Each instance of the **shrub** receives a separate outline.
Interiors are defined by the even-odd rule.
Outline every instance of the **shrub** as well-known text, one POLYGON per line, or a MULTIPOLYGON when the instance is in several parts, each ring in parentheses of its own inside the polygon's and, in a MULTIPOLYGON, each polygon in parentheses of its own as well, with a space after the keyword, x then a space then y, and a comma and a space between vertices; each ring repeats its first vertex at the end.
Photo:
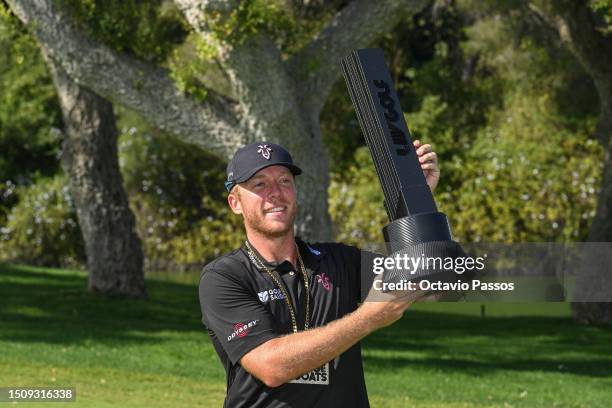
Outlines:
POLYGON ((147 269, 199 269, 209 260, 238 246, 244 237, 241 231, 241 219, 228 210, 224 185, 225 164, 219 159, 197 147, 160 132, 132 127, 123 132, 119 143, 120 160, 124 182, 132 208, 136 216, 138 232, 142 239, 146 258, 147 269))
MULTIPOLYGON (((471 242, 557 242, 580 241, 586 238, 596 207, 603 160, 603 148, 587 136, 593 133, 593 122, 586 121, 572 130, 557 117, 546 95, 538 97, 518 94, 509 99, 506 109, 494 113, 490 119, 490 124, 477 133, 469 145, 457 150, 461 153, 448 156, 447 150, 452 141, 446 141, 447 145, 434 145, 434 150, 447 153, 448 160, 441 159, 442 179, 435 194, 439 210, 448 214, 456 239, 471 242)), ((381 228, 388 222, 383 205, 383 195, 367 148, 363 147, 356 151, 353 163, 341 177, 334 175, 330 188, 330 212, 336 228, 336 239, 358 245, 382 241, 381 228)), ((435 137, 426 130, 432 120, 421 121, 420 116, 428 116, 427 112, 418 112, 413 122, 417 127, 415 133, 422 133, 424 141, 429 142, 428 136, 435 137)), ((442 144, 446 142, 443 133, 437 136, 442 144)))
POLYGON ((15 192, 18 197, 18 203, 12 207, 7 217, 7 224, 0 229, 0 259, 5 260, 15 261, 47 266, 78 266, 83 264, 85 259, 83 242, 72 200, 69 194, 66 179, 60 175, 53 178, 40 179, 35 185, 27 187, 18 187, 15 192))

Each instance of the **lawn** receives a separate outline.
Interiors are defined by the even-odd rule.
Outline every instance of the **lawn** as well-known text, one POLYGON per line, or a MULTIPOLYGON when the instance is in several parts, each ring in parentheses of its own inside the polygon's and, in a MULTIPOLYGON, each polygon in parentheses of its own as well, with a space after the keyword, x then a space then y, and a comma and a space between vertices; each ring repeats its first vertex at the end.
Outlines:
MULTIPOLYGON (((178 277, 158 275, 147 277, 150 299, 145 301, 109 299, 84 293, 86 278, 84 272, 0 264, 0 386, 76 387, 77 403, 52 404, 56 407, 218 407, 222 405, 225 388, 224 372, 201 324, 194 275, 178 277)), ((569 318, 569 306, 563 303, 535 304, 486 304, 486 317, 481 317, 481 305, 474 303, 448 304, 422 304, 412 308, 400 322, 369 337, 364 343, 364 362, 370 399, 373 407, 612 407, 612 329, 577 326, 569 318)), ((36 404, 21 403, 29 408, 36 404)))

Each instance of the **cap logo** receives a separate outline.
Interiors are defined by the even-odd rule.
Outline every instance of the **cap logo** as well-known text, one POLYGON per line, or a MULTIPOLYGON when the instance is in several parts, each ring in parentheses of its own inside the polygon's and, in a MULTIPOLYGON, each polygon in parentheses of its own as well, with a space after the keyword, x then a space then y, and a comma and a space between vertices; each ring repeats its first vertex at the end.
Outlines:
POLYGON ((265 144, 263 145, 258 145, 258 149, 257 152, 261 154, 266 160, 270 160, 272 149, 265 144))

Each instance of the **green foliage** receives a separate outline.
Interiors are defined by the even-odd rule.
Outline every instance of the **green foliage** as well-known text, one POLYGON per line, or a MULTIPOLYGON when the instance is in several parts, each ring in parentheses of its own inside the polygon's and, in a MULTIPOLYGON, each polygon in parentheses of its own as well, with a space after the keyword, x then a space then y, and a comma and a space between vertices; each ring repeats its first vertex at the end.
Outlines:
POLYGON ((201 56, 210 58, 214 57, 216 52, 210 43, 220 44, 224 43, 233 46, 243 45, 249 39, 262 34, 272 39, 285 57, 295 53, 311 39, 329 19, 335 9, 335 5, 319 5, 313 15, 309 16, 302 15, 298 5, 281 0, 245 0, 236 2, 236 6, 226 12, 216 11, 208 11, 205 15, 205 22, 212 35, 208 37, 207 52, 201 56))
POLYGON ((242 45, 249 38, 259 33, 265 33, 273 37, 280 43, 285 43, 295 29, 295 20, 284 2, 260 0, 247 0, 238 2, 236 6, 226 13, 215 11, 207 13, 206 22, 216 41, 236 45, 242 45))
POLYGON ((164 61, 175 45, 181 43, 187 34, 187 26, 178 10, 162 0, 143 1, 137 0, 63 0, 62 4, 66 5, 72 13, 77 23, 90 35, 116 50, 130 53, 146 60, 160 62, 164 61))
POLYGON ((12 207, 7 217, 7 223, 0 231, 0 259, 30 263, 38 265, 61 265, 70 266, 81 265, 84 261, 84 248, 81 234, 77 221, 75 208, 68 191, 67 183, 64 177, 58 176, 38 180, 36 184, 28 187, 19 187, 16 192, 19 197, 19 202, 12 207))
POLYGON ((260 30, 272 35, 277 38, 281 36, 286 35, 293 30, 295 26, 295 22, 289 13, 287 9, 283 8, 281 4, 272 1, 258 0, 249 0, 239 2, 238 6, 231 14, 225 26, 231 29, 225 32, 230 42, 241 43, 248 37, 257 34, 260 30))
MULTIPOLYGON (((544 96, 539 99, 522 95, 515 98, 506 110, 498 112, 487 127, 483 128, 461 155, 454 155, 451 161, 442 161, 442 180, 435 195, 440 209, 449 216, 455 237, 463 242, 564 242, 585 240, 595 211, 603 158, 603 148, 589 137, 593 130, 593 122, 585 123, 584 128, 574 131, 564 128, 551 113, 550 101, 544 96)), ((330 187, 330 212, 336 228, 336 238, 341 241, 363 246, 369 243, 382 242, 381 229, 388 221, 383 208, 383 195, 367 148, 363 147, 356 151, 352 165, 345 172, 335 175, 330 187)), ((416 129, 423 129, 426 136, 432 121, 425 121, 423 128, 419 127, 421 118, 435 117, 441 106, 425 104, 418 120, 413 120, 416 129)), ((444 153, 444 132, 439 146, 444 153)))
MULTIPOLYGON (((518 13, 520 1, 449 2, 436 13, 433 6, 405 21, 377 45, 383 47, 413 137, 433 144, 440 157, 442 177, 435 196, 441 209, 449 215, 456 236, 463 241, 564 241, 585 239, 594 211, 600 180, 602 148, 590 139, 597 112, 597 96, 591 81, 569 53, 560 48, 518 13)), ((0 3, 0 174, 1 256, 45 264, 82 262, 82 243, 62 177, 44 178, 58 173, 59 132, 60 118, 55 93, 35 43, 0 3), (40 180, 35 186, 23 187, 33 180, 40 180)), ((85 32, 113 48, 169 67, 179 89, 201 101, 206 98, 205 84, 221 88, 211 77, 219 42, 232 46, 248 45, 249 40, 263 33, 279 46, 284 59, 301 48, 344 2, 323 2, 300 8, 299 2, 251 0, 238 2, 227 14, 204 13, 213 34, 206 38, 187 29, 178 10, 167 1, 63 0, 85 32)), ((200 268, 202 263, 240 244, 241 218, 228 212, 223 185, 224 164, 201 150, 141 125, 128 125, 120 141, 120 157, 125 184, 150 268, 200 268)), ((336 84, 321 115, 321 123, 333 170, 329 202, 338 240, 360 245, 382 241, 380 230, 387 221, 381 191, 343 82, 336 84)), ((594 10, 609 24, 610 0, 593 1, 594 10)), ((319 61, 310 61, 303 69, 313 70, 319 61)))
POLYGON ((605 27, 602 27, 601 30, 604 34, 609 35, 612 31, 612 0, 592 0, 591 5, 592 9, 600 16, 601 16, 605 24, 605 27))
POLYGON ((139 234, 143 241, 145 254, 149 263, 149 268, 201 268, 204 262, 238 246, 243 238, 241 233, 241 219, 229 211, 226 201, 224 186, 224 166, 221 161, 200 149, 164 134, 145 129, 141 133, 134 127, 124 132, 120 139, 120 161, 126 189, 136 216, 139 234))
POLYGON ((206 77, 212 56, 215 50, 197 34, 191 34, 181 47, 176 47, 172 52, 168 60, 168 65, 171 77, 175 80, 178 88, 183 92, 191 96, 200 101, 205 101, 207 94, 207 88, 205 87, 206 77))
POLYGON ((6 183, 10 180, 17 185, 29 184, 36 175, 50 176, 59 169, 56 157, 60 145, 58 128, 61 122, 61 115, 54 88, 35 41, 9 12, 6 7, 0 2, 0 152, 0 183, 6 183))
POLYGON ((531 241, 552 242, 582 241, 586 239, 591 220, 595 213, 603 156, 603 148, 588 137, 593 131, 592 123, 586 123, 583 129, 572 131, 563 126, 551 111, 550 102, 545 95, 539 97, 519 95, 511 101, 511 105, 493 117, 490 124, 480 131, 474 143, 465 156, 444 164, 445 173, 459 173, 466 181, 457 189, 448 189, 440 194, 441 208, 451 216, 455 234, 462 240, 470 242, 486 241, 491 242, 527 242, 531 241))
POLYGON ((10 179, 5 181, 0 181, 0 225, 5 225, 7 220, 7 216, 10 211, 12 207, 17 201, 17 197, 15 191, 16 186, 10 179))
POLYGON ((360 127, 345 84, 343 80, 334 85, 320 115, 320 120, 322 136, 330 158, 330 170, 333 174, 345 171, 354 164, 354 155, 357 148, 365 145, 365 140, 360 127))
MULTIPOLYGON (((460 47, 466 55, 478 55, 480 61, 467 82, 449 65, 448 48, 435 39, 429 59, 409 67, 406 78, 391 64, 392 70, 402 81, 397 89, 410 96, 407 106, 414 110, 405 115, 413 136, 433 145, 440 158, 442 177, 435 195, 440 209, 449 216, 455 236, 462 241, 509 242, 544 241, 580 241, 585 239, 595 212, 603 162, 603 148, 591 138, 596 117, 596 92, 582 70, 567 52, 542 41, 541 33, 527 31, 519 36, 520 18, 508 11, 506 3, 500 10, 511 14, 482 16, 464 30, 466 37, 460 47)), ((354 154, 347 171, 338 172, 330 188, 330 207, 338 238, 358 245, 381 241, 380 230, 388 221, 383 211, 382 198, 375 171, 364 147, 354 154)))
MULTIPOLYGON (((442 161, 449 160, 470 141, 470 135, 485 123, 487 110, 499 102, 499 82, 466 69, 472 54, 465 55, 460 43, 464 38, 464 21, 467 17, 455 5, 450 5, 437 15, 429 8, 401 22, 396 29, 383 37, 375 46, 382 47, 385 53, 386 61, 396 88, 402 109, 407 112, 406 120, 413 137, 435 143, 442 161)), ((321 114, 321 125, 325 142, 331 157, 332 172, 340 172, 352 164, 354 150, 365 143, 343 80, 334 87, 321 114)))
MULTIPOLYGON (((295 6, 283 1, 246 0, 234 3, 227 11, 213 10, 206 10, 202 16, 207 30, 204 34, 192 31, 180 47, 174 48, 167 61, 170 72, 180 90, 201 101, 207 97, 207 89, 214 89, 222 94, 229 94, 226 75, 220 75, 216 61, 220 46, 227 48, 242 46, 250 39, 258 35, 264 35, 273 41, 285 58, 299 50, 328 19, 329 11, 326 7, 319 11, 316 18, 302 18, 296 10, 295 6)), ((304 69, 313 69, 317 61, 311 61, 304 69)))
POLYGON ((383 241, 381 229, 388 221, 383 204, 384 198, 369 151, 366 147, 361 147, 356 150, 352 164, 341 173, 334 174, 329 189, 329 209, 335 228, 335 238, 339 241, 354 245, 363 246, 369 243, 379 243, 383 241))

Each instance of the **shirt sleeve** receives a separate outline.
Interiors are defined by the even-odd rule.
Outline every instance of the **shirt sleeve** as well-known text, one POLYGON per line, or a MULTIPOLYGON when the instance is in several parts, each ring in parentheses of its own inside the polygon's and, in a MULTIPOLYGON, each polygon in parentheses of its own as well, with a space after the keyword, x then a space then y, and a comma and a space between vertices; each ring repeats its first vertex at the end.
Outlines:
POLYGON ((359 267, 359 272, 360 280, 359 285, 360 301, 363 302, 369 293, 374 281, 375 276, 373 267, 375 258, 381 255, 368 251, 364 250, 360 250, 359 267))
POLYGON ((373 266, 374 262, 374 258, 380 255, 370 251, 362 250, 357 247, 343 244, 339 244, 343 250, 343 263, 347 266, 350 286, 355 298, 357 302, 363 302, 367 296, 372 286, 375 276, 373 266))
POLYGON ((243 356, 254 348, 279 335, 276 331, 274 318, 258 299, 257 294, 250 291, 246 284, 233 274, 213 268, 204 272, 200 280, 199 289, 199 296, 202 314, 202 320, 205 326, 214 333, 233 364, 238 363, 243 356))

